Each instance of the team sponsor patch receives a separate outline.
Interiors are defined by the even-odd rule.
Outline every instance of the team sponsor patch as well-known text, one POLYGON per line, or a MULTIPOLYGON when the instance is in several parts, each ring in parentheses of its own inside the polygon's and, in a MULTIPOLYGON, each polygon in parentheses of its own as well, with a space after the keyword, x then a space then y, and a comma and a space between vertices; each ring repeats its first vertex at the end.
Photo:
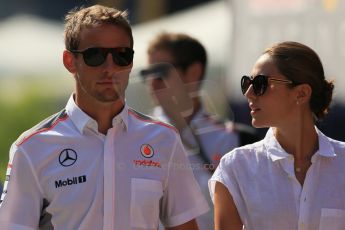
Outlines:
POLYGON ((161 168, 161 166, 160 162, 158 162, 151 160, 133 160, 134 165, 138 167, 156 167, 161 168))
POLYGON ((150 158, 154 155, 154 151, 152 147, 148 144, 143 144, 140 149, 141 155, 146 158, 150 158))
POLYGON ((69 178, 64 179, 66 180, 56 180, 55 183, 55 188, 57 188, 73 185, 83 183, 87 182, 86 181, 86 175, 83 175, 81 176, 69 178))
POLYGON ((73 165, 77 160, 77 154, 75 150, 68 148, 66 149, 65 149, 60 152, 59 159, 58 159, 61 166, 68 167, 73 165))

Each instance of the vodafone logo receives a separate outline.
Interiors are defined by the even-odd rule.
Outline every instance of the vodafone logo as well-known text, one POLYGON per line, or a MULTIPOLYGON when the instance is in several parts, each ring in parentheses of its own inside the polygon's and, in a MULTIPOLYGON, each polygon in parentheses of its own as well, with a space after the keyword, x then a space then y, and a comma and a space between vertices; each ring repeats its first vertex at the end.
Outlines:
POLYGON ((148 144, 143 144, 140 149, 141 155, 146 158, 150 158, 154 155, 154 151, 152 147, 148 144))

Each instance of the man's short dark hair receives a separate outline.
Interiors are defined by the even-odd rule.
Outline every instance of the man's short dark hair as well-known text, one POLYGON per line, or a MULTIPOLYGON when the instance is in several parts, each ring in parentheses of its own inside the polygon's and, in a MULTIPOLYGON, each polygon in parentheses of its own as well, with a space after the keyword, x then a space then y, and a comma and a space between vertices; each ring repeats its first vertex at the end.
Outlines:
POLYGON ((101 25, 106 24, 118 26, 122 28, 128 34, 130 41, 130 46, 133 47, 133 39, 132 30, 127 17, 128 14, 127 11, 121 11, 114 8, 104 6, 100 5, 95 5, 90 7, 84 8, 76 8, 70 11, 65 17, 65 27, 64 32, 65 48, 69 50, 77 50, 80 42, 80 34, 82 29, 88 27, 92 27, 101 25))
POLYGON ((170 63, 180 68, 185 71, 192 63, 199 62, 203 66, 203 70, 202 74, 201 79, 202 80, 205 74, 206 67, 207 63, 207 55, 206 51, 204 47, 198 40, 187 35, 182 33, 172 33, 162 32, 154 39, 150 42, 148 50, 148 55, 157 50, 164 50, 170 53, 174 60, 174 63, 170 63))

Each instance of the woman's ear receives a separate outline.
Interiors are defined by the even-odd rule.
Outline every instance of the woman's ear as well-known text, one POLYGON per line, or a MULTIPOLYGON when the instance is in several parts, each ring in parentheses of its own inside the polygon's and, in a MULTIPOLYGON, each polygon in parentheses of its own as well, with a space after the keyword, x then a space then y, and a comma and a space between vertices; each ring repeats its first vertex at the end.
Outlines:
POLYGON ((311 97, 312 91, 312 89, 310 85, 308 84, 302 84, 295 86, 296 94, 296 100, 298 103, 299 104, 309 103, 311 97))
POLYGON ((73 56, 75 55, 70 52, 66 50, 63 53, 63 63, 65 67, 70 73, 74 74, 76 71, 75 63, 74 59, 75 57, 73 56))

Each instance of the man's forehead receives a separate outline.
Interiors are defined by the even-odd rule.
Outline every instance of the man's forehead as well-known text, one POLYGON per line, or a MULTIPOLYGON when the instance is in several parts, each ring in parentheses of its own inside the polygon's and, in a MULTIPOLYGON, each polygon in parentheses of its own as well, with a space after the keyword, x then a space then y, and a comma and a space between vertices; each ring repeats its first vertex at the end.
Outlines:
POLYGON ((79 36, 80 44, 85 43, 91 44, 95 46, 108 47, 129 47, 130 45, 130 38, 126 31, 120 26, 114 25, 103 24, 101 25, 89 27, 86 27, 81 30, 79 36), (107 46, 104 45, 109 45, 107 46))

